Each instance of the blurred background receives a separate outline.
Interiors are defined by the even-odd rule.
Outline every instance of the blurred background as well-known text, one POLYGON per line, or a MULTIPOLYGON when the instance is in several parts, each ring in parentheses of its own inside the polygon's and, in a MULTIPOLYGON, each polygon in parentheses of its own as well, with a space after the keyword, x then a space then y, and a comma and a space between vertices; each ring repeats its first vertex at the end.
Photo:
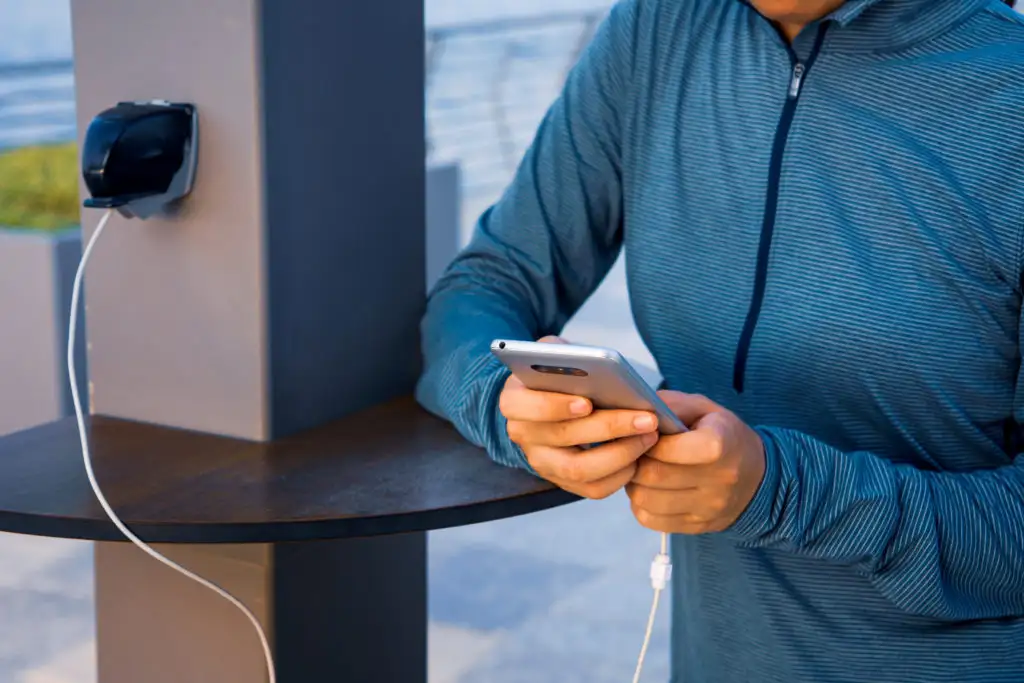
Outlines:
MULTIPOLYGON (((619 683, 630 680, 649 606, 648 566, 659 539, 634 523, 623 496, 599 503, 583 503, 514 520, 430 534, 430 683, 619 683)), ((0 435, 67 415, 69 407, 61 366, 68 271, 73 274, 79 253, 73 71, 69 0, 0 0, 0 387, 0 435)), ((611 0, 426 0, 427 168, 457 168, 457 203, 438 239, 454 234, 464 244, 477 217, 501 192, 568 71, 611 4, 611 0)), ((95 683, 91 544, 0 534, 0 680, 4 683, 95 683)), ((565 333, 570 339, 615 346, 642 364, 653 365, 632 324, 621 262, 565 333)), ((667 608, 661 612, 644 680, 667 680, 667 608)))

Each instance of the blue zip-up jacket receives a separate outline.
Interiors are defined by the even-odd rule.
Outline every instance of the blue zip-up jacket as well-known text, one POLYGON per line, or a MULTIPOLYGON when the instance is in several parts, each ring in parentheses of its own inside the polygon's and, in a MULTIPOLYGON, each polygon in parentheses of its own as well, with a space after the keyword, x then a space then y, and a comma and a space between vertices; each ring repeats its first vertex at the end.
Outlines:
POLYGON ((432 292, 423 328, 426 365, 419 400, 504 464, 527 467, 522 454, 509 440, 496 401, 507 374, 487 350, 495 337, 530 339, 557 332, 599 284, 623 247, 635 323, 671 388, 708 395, 756 427, 766 443, 767 474, 752 504, 726 533, 673 538, 673 683, 903 683, 1024 681, 1024 460, 1017 425, 1024 422, 1024 379, 1020 376, 1024 244, 1024 19, 997 0, 850 0, 789 44, 743 0, 624 0, 613 9, 549 111, 506 194, 481 218, 471 242, 432 292))

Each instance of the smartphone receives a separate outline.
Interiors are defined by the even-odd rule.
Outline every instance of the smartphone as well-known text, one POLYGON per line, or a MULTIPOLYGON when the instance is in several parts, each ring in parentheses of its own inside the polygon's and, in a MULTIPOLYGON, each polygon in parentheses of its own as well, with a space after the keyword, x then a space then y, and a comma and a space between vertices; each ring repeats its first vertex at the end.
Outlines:
POLYGON ((492 343, 491 350, 529 389, 581 396, 590 399, 596 408, 638 410, 652 412, 657 416, 660 434, 669 435, 684 432, 687 428, 621 354, 615 350, 593 346, 506 340, 498 340, 492 343))

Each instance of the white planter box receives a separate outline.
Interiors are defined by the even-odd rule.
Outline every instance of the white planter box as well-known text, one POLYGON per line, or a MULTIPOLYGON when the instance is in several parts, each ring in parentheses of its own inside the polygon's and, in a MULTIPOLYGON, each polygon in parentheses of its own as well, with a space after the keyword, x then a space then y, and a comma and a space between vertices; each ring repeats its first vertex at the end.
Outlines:
MULTIPOLYGON (((66 369, 66 348, 71 290, 74 276, 81 253, 80 231, 76 229, 58 232, 0 229, 0 436, 70 415, 73 411, 66 369)), ((79 370, 79 391, 84 400, 87 396, 83 324, 80 320, 76 363, 79 370)))
POLYGON ((425 228, 426 250, 426 267, 427 289, 430 290, 459 251, 461 236, 461 173, 457 164, 445 164, 428 167, 426 175, 426 223, 425 228))

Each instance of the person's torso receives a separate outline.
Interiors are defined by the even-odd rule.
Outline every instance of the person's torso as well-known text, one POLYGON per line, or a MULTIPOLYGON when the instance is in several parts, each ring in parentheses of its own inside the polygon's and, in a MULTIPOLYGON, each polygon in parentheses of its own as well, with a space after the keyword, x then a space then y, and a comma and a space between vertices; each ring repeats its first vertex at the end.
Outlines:
MULTIPOLYGON (((830 25, 812 62, 816 29, 800 36, 791 52, 768 23, 739 0, 643 1, 624 156, 625 243, 630 295, 639 330, 671 388, 709 395, 751 423, 800 429, 845 450, 862 449, 929 469, 966 470, 1008 464, 1014 447, 1008 440, 1020 361, 1021 262, 1024 207, 1024 24, 973 0, 883 0, 846 26, 830 25), (890 45, 895 33, 881 21, 874 35, 869 12, 906 12, 906 44, 890 45)), ((1015 680, 1024 673, 1024 622, 941 625, 899 613, 852 571, 768 551, 751 551, 710 539, 677 539, 676 647, 679 683, 685 670, 706 673, 696 681, 836 681, 1015 680), (957 671, 980 644, 991 650, 991 670, 957 671), (735 644, 717 640, 739 627, 735 644)))

